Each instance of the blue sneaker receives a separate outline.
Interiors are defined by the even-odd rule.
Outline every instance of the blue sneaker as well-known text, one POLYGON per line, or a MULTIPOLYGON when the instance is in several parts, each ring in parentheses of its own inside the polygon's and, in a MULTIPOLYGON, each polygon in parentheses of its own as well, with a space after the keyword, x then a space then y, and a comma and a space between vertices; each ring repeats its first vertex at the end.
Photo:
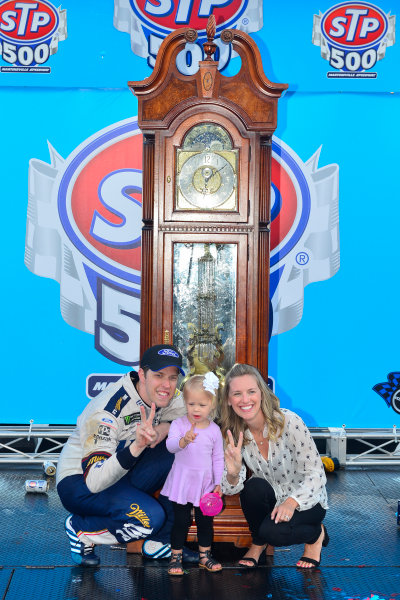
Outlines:
MULTIPOLYGON (((142 548, 142 555, 147 558, 152 559, 165 559, 170 558, 171 554, 171 545, 158 541, 148 539, 144 541, 142 548)), ((199 561, 199 553, 191 550, 185 547, 183 549, 183 562, 198 563, 199 561)))
POLYGON ((100 559, 94 554, 94 545, 86 545, 80 541, 72 525, 71 521, 73 515, 69 515, 65 521, 65 532, 69 539, 72 560, 78 565, 87 566, 96 566, 100 563, 100 559))

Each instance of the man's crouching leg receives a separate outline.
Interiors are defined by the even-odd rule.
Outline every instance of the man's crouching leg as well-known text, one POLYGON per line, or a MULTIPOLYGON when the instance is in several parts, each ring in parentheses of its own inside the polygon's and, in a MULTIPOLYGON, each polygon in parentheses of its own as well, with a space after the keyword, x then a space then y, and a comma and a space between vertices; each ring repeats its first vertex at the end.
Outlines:
POLYGON ((106 545, 124 543, 148 537, 159 530, 163 525, 166 518, 165 511, 156 499, 141 491, 134 488, 126 482, 122 480, 109 488, 94 495, 82 487, 81 493, 75 495, 76 502, 69 497, 68 502, 60 495, 65 507, 73 513, 66 518, 65 525, 65 530, 69 540, 72 559, 75 563, 85 566, 96 566, 100 561, 94 551, 94 545, 106 545))

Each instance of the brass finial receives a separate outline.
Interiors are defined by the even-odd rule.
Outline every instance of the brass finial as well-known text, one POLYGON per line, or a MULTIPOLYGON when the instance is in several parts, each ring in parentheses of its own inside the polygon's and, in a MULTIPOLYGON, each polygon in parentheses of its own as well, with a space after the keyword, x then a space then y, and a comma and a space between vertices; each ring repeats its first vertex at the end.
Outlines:
POLYGON ((217 46, 213 41, 216 33, 216 21, 215 17, 212 13, 208 19, 207 28, 206 26, 207 41, 203 43, 204 51, 206 55, 205 61, 212 61, 213 59, 212 55, 216 52, 217 46))

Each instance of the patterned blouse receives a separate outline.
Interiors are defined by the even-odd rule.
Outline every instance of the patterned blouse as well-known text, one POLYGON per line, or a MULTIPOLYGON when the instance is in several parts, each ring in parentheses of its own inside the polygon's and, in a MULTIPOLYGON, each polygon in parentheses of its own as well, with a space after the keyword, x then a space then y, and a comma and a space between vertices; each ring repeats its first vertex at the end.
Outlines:
MULTIPOLYGON (((242 456, 245 462, 242 466, 237 484, 233 486, 228 482, 226 468, 221 483, 222 493, 229 495, 236 494, 242 490, 246 476, 246 465, 253 472, 252 477, 260 477, 266 479, 273 488, 278 505, 285 501, 288 497, 294 498, 299 504, 297 510, 301 511, 309 509, 319 503, 324 509, 328 509, 328 503, 325 485, 326 479, 324 468, 321 459, 311 435, 307 427, 298 415, 286 409, 281 409, 285 418, 285 422, 282 434, 276 441, 269 440, 269 446, 268 461, 262 456, 254 439, 249 430, 245 434, 251 441, 242 448, 242 456)), ((263 436, 268 438, 268 428, 265 424, 263 436)))

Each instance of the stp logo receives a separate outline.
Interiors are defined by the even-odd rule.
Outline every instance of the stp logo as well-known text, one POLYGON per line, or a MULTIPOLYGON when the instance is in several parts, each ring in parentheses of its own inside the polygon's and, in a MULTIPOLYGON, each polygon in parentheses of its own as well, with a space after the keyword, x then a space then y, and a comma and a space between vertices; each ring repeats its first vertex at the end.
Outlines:
POLYGON ((163 40, 170 32, 183 27, 190 27, 196 29, 199 33, 199 37, 196 43, 187 45, 185 49, 178 54, 177 61, 177 68, 181 73, 186 75, 195 73, 198 67, 198 61, 204 59, 202 43, 206 38, 205 32, 208 19, 211 14, 215 15, 217 27, 216 36, 214 41, 217 45, 217 50, 214 57, 219 63, 219 68, 221 72, 227 65, 231 57, 231 50, 230 45, 223 44, 220 40, 219 36, 222 30, 228 28, 237 28, 249 33, 261 29, 263 24, 262 15, 262 0, 118 0, 114 0, 114 25, 118 30, 130 33, 131 39, 131 47, 134 53, 147 59, 149 66, 154 68, 156 56, 163 40), (131 14, 127 14, 129 4, 131 14))
POLYGON ((0 3, 0 29, 1 53, 3 60, 11 64, 26 67, 43 64, 48 60, 49 56, 57 51, 58 41, 66 38, 66 11, 61 11, 45 0, 40 0, 36 2, 28 2, 13 0, 7 0, 0 3))
POLYGON ((223 24, 223 28, 228 28, 238 20, 246 9, 248 2, 247 0, 232 0, 228 2, 225 0, 198 0, 186 1, 160 0, 156 3, 149 0, 130 0, 131 7, 143 23, 147 25, 152 29, 166 35, 172 31, 180 27, 191 27, 197 30, 205 30, 209 16, 212 12, 216 19, 217 26, 223 24))
MULTIPOLYGON (((74 326, 95 334, 95 346, 98 351, 115 362, 128 365, 136 364, 138 360, 136 343, 139 339, 141 241, 142 146, 142 136, 136 120, 127 120, 90 138, 70 156, 60 180, 57 195, 58 213, 62 227, 68 239, 66 243, 70 249, 84 300, 85 323, 82 328, 81 308, 69 311, 67 320, 74 326)), ((65 295, 70 295, 66 286, 65 295)))
POLYGON ((324 15, 321 25, 322 31, 327 40, 340 45, 344 48, 353 48, 362 47, 366 48, 377 44, 383 38, 386 33, 388 26, 386 15, 378 8, 372 5, 347 3, 332 8, 324 15))
POLYGON ((68 237, 73 244, 87 260, 110 275, 134 283, 139 283, 141 234, 142 150, 142 136, 136 122, 124 126, 113 132, 111 148, 109 134, 101 135, 78 150, 69 162, 59 186, 58 199, 58 209, 61 222, 68 237))
POLYGON ((298 243, 303 234, 309 219, 311 206, 310 189, 298 163, 284 146, 282 142, 278 143, 275 137, 272 144, 271 185, 271 223, 270 246, 270 260, 271 274, 278 267, 282 265, 284 259, 298 243))
MULTIPOLYGON (((324 58, 328 59, 330 64, 333 68, 348 72, 366 71, 372 68, 385 53, 386 46, 394 43, 394 20, 386 15, 378 6, 364 2, 348 2, 333 6, 324 13, 321 18, 317 20, 322 38, 316 45, 321 45, 321 52, 324 58), (325 56, 323 51, 324 45, 327 51, 325 56)), ((316 32, 316 22, 314 18, 314 35, 316 32)))
MULTIPOLYGON (((54 155, 52 162, 54 183, 50 207, 48 195, 48 171, 41 161, 30 160, 30 208, 27 218, 26 265, 35 273, 60 281, 62 316, 70 325, 95 335, 95 347, 101 354, 120 364, 135 365, 139 360, 141 259, 142 136, 136 118, 114 124, 84 141, 65 161, 54 155), (48 215, 54 217, 38 227, 36 219, 44 202, 49 206, 48 215), (46 261, 42 249, 46 248, 46 261)), ((295 326, 300 319, 304 285, 329 278, 338 268, 339 251, 337 236, 337 170, 334 165, 317 170, 315 156, 309 165, 304 164, 283 141, 272 138, 272 203, 270 291, 274 317, 273 334, 281 333, 295 326), (332 191, 332 197, 318 197, 327 190, 332 191)), ((94 382, 93 393, 102 389, 94 382)))

